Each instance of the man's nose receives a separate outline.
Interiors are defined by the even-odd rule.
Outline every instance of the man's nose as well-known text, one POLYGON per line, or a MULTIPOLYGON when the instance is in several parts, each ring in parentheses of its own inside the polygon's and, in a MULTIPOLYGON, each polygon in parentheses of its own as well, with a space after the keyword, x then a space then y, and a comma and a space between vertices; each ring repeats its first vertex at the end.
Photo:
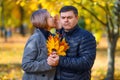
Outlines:
POLYGON ((65 22, 69 21, 68 20, 68 18, 65 18, 65 22))

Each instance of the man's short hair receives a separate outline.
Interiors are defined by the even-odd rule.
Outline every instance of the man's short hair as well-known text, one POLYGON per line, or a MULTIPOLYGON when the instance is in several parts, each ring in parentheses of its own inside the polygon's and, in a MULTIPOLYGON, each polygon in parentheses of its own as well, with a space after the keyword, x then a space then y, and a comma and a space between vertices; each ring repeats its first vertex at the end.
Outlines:
POLYGON ((62 12, 73 11, 75 15, 78 15, 78 11, 77 8, 76 8, 73 6, 65 6, 61 8, 59 12, 60 14, 62 12))

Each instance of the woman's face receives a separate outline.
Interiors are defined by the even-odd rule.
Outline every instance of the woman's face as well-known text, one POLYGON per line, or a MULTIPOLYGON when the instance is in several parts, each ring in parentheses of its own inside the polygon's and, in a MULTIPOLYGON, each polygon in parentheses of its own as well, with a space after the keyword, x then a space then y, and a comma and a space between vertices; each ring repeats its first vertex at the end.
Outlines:
POLYGON ((51 28, 55 27, 55 25, 53 17, 49 14, 48 13, 47 23, 49 27, 50 28, 51 28))

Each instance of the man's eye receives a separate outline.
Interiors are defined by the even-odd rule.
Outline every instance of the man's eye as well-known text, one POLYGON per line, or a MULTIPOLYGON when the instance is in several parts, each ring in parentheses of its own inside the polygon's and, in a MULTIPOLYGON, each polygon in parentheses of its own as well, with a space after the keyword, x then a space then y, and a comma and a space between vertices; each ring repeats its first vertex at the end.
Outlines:
POLYGON ((72 19, 72 17, 68 17, 68 19, 72 19))
POLYGON ((62 17, 62 19, 65 19, 65 17, 62 17))

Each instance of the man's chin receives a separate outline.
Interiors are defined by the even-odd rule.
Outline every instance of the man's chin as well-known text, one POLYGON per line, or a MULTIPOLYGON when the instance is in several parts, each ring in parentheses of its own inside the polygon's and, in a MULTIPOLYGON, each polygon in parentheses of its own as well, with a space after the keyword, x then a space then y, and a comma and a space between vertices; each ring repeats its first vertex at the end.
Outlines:
POLYGON ((71 30, 72 29, 66 28, 63 29, 67 32, 71 30))

